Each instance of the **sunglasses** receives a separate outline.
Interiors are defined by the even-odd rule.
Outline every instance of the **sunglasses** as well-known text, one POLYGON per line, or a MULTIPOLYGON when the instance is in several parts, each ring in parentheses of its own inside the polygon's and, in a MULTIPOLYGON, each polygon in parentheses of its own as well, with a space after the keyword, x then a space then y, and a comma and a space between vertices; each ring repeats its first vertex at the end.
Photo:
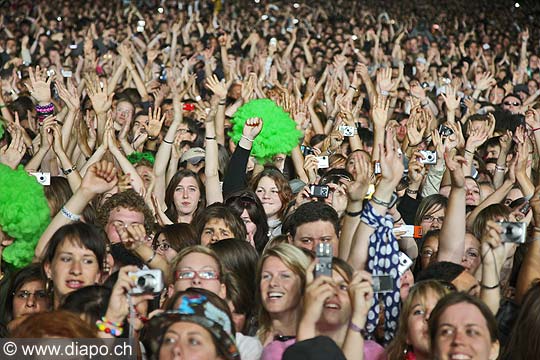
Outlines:
POLYGON ((509 106, 518 106, 522 105, 518 102, 511 102, 508 101, 504 102, 504 105, 509 106))

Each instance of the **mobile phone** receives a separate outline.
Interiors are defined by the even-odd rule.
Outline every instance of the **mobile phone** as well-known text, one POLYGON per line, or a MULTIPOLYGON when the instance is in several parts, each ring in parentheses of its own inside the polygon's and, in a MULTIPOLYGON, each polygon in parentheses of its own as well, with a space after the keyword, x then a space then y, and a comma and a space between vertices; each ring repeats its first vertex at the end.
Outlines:
POLYGON ((185 103, 183 106, 183 111, 193 111, 195 108, 194 104, 190 103, 185 103))
POLYGON ((274 37, 270 39, 269 45, 272 46, 276 46, 277 44, 277 39, 274 37))
POLYGON ((72 71, 70 70, 61 70, 62 76, 66 78, 71 78, 72 76, 72 71))
POLYGON ((381 174, 381 169, 380 162, 375 162, 374 167, 374 174, 377 175, 381 174))
POLYGON ((408 225, 403 225, 401 226, 396 228, 392 228, 394 233, 399 232, 404 232, 404 234, 400 236, 405 237, 410 237, 418 239, 422 237, 422 227, 420 226, 408 225))
POLYGON ((316 253, 316 258, 318 259, 318 263, 316 265, 314 272, 314 276, 318 277, 322 275, 332 277, 332 260, 333 252, 331 243, 319 243, 315 249, 316 253))
POLYGON ((373 275, 372 278, 373 287, 374 293, 384 293, 389 292, 393 290, 394 286, 393 278, 389 275, 384 274, 386 275, 373 275))
POLYGON ((403 252, 399 251, 399 257, 398 272, 400 276, 400 277, 413 265, 413 261, 408 256, 408 255, 403 252))
POLYGON ((318 163, 318 168, 321 169, 325 169, 329 167, 329 161, 328 156, 319 156, 317 157, 318 163))
POLYGON ((310 188, 310 194, 312 197, 321 198, 328 198, 330 191, 329 186, 325 185, 311 185, 310 188))

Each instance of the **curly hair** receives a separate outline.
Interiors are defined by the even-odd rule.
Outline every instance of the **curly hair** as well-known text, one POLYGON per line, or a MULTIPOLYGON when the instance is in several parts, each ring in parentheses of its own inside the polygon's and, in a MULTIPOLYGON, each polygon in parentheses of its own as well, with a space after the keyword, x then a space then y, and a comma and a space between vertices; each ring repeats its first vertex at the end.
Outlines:
POLYGON ((138 193, 131 189, 124 191, 116 194, 107 199, 103 205, 98 211, 97 218, 97 223, 103 228, 105 228, 108 222, 111 211, 117 208, 122 207, 134 211, 141 212, 144 216, 144 225, 147 233, 153 232, 154 224, 154 217, 150 209, 143 198, 138 193))
POLYGON ((14 243, 6 248, 2 254, 3 260, 17 268, 23 267, 31 263, 34 256, 34 251, 40 237, 50 222, 50 212, 43 188, 33 176, 28 175, 22 166, 14 170, 5 165, 0 164, 0 217, 0 227, 3 232, 14 239, 14 243))

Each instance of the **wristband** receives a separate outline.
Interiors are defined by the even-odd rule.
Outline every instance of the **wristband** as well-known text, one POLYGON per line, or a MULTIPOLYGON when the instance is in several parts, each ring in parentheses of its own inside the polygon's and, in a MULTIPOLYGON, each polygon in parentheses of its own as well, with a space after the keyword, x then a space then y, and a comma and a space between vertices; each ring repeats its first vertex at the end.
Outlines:
POLYGON ((252 143, 255 141, 253 140, 252 140, 247 137, 243 135, 241 135, 241 139, 242 138, 252 143))
POLYGON ((496 168, 496 171, 502 172, 506 171, 506 167, 502 166, 496 165, 495 170, 496 168))
POLYGON ((540 130, 540 128, 535 128, 531 130, 533 133, 539 130, 540 130))
POLYGON ((349 323, 349 329, 350 329, 355 332, 359 333, 364 337, 366 337, 366 333, 364 329, 358 326, 351 321, 349 323))
POLYGON ((406 191, 407 194, 415 195, 418 194, 419 190, 414 190, 407 188, 406 191))
POLYGON ((465 152, 470 154, 474 156, 475 155, 474 152, 469 151, 471 150, 465 149, 465 152))
POLYGON ((65 176, 66 174, 66 176, 72 173, 77 169, 77 166, 75 165, 74 164, 71 168, 67 169, 65 169, 61 168, 62 171, 65 176))
POLYGON ((379 199, 374 195, 371 197, 371 201, 375 202, 374 203, 384 207, 389 208, 390 204, 390 202, 386 202, 379 199))
POLYGON ((172 145, 173 143, 173 141, 169 141, 165 139, 163 139, 163 141, 164 143, 172 145))
POLYGON ((352 85, 349 85, 349 89, 350 88, 354 90, 357 91, 357 88, 352 85))
POLYGON ((225 106, 226 105, 226 101, 221 101, 217 104, 220 106, 225 106))
POLYGON ((347 210, 346 209, 345 213, 347 216, 352 217, 356 217, 361 215, 363 210, 362 210, 355 212, 351 212, 347 210))
POLYGON ((75 214, 71 212, 65 207, 65 206, 61 208, 61 211, 62 215, 71 221, 77 222, 75 221, 80 221, 80 215, 75 214))
POLYGON ((146 261, 145 260, 145 264, 150 264, 152 262, 156 255, 157 254, 156 251, 153 251, 153 253, 151 257, 146 261))
POLYGON ((205 139, 208 140, 216 140, 216 139, 215 135, 214 137, 210 137, 206 136, 205 139))
POLYGON ((492 290, 496 289, 500 287, 500 284, 497 284, 493 286, 488 286, 481 284, 480 283, 480 287, 483 289, 492 290))
POLYGON ((5 108, 8 106, 4 104, 0 104, 0 109, 5 108))
POLYGON ((147 136, 147 139, 151 141, 157 140, 155 139, 158 137, 149 136, 147 136))

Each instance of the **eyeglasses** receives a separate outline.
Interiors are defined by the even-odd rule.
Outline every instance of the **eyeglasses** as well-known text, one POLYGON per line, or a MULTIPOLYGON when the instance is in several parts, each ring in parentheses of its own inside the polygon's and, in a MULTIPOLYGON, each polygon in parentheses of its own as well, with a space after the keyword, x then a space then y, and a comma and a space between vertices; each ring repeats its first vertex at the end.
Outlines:
POLYGON ((424 221, 431 223, 435 221, 440 222, 438 223, 443 223, 444 219, 444 216, 439 217, 435 217, 430 215, 427 215, 422 218, 423 222, 424 221))
POLYGON ((187 129, 178 129, 177 132, 181 134, 191 133, 191 130, 187 129))
POLYGON ((518 106, 522 105, 518 102, 513 102, 508 101, 504 102, 504 105, 509 106, 518 106))
POLYGON ((202 280, 218 280, 219 278, 219 273, 213 270, 204 270, 200 271, 188 270, 178 270, 175 274, 175 278, 178 280, 191 280, 197 277, 202 280))
POLYGON ((156 250, 161 249, 159 250, 166 251, 171 247, 169 243, 165 242, 160 242, 162 243, 157 243, 153 244, 153 249, 156 250))
POLYGON ((36 300, 43 300, 47 298, 47 294, 44 290, 40 290, 33 292, 33 293, 26 290, 22 290, 15 293, 13 293, 13 295, 20 299, 28 300, 32 294, 36 300))

